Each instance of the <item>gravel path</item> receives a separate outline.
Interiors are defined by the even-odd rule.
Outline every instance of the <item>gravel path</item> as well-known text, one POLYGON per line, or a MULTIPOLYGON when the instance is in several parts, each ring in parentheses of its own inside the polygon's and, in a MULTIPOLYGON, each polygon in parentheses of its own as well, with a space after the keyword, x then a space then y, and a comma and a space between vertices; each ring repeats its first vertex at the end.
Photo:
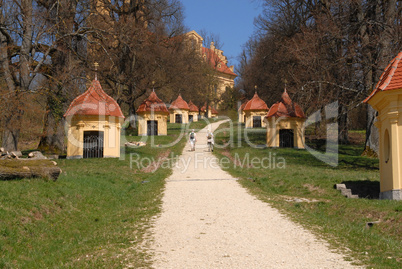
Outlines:
MULTIPOLYGON (((312 234, 288 219, 267 204, 258 200, 251 195, 232 177, 217 166, 213 156, 205 147, 206 141, 206 128, 197 133, 197 147, 195 152, 189 151, 189 146, 185 147, 178 166, 167 180, 163 199, 162 214, 155 220, 155 224, 152 230, 154 236, 152 249, 155 253, 154 268, 357 268, 344 260, 342 255, 334 253, 328 248, 328 244, 318 239, 312 234), (188 164, 188 169, 183 168, 188 164)), ((212 124, 212 129, 216 128, 221 122, 212 124)))

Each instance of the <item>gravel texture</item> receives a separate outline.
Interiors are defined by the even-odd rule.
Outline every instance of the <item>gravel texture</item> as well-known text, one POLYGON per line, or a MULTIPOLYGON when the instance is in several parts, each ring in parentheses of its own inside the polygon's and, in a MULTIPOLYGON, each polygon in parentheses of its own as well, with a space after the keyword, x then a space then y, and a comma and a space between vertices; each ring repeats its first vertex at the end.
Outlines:
MULTIPOLYGON (((344 260, 344 256, 330 250, 327 243, 317 238, 310 232, 291 221, 268 204, 257 199, 251 195, 233 178, 217 166, 213 156, 206 148, 206 128, 198 132, 196 151, 189 151, 189 145, 185 148, 176 168, 167 181, 163 199, 162 213, 156 220, 152 229, 153 237, 152 250, 154 254, 153 267, 158 268, 357 268, 344 260)), ((212 124, 212 129, 216 128, 221 122, 212 124)))

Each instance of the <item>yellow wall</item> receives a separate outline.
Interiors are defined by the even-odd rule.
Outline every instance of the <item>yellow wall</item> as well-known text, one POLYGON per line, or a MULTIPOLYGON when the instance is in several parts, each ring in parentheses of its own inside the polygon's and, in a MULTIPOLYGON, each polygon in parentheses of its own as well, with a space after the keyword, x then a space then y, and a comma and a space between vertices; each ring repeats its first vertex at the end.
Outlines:
POLYGON ((245 111, 244 114, 246 119, 245 120, 245 128, 253 128, 253 117, 256 116, 260 116, 261 118, 261 127, 265 127, 266 125, 266 123, 264 121, 265 116, 267 115, 267 111, 265 110, 261 110, 257 111, 245 111))
POLYGON ((121 125, 124 119, 111 116, 86 116, 74 115, 76 116, 66 118, 68 130, 67 153, 67 158, 83 158, 83 147, 84 131, 102 131, 104 134, 104 157, 120 157, 120 145, 121 125))
POLYGON ((189 115, 193 115, 193 122, 197 122, 198 120, 198 112, 189 112, 189 115))
POLYGON ((167 135, 167 119, 168 115, 164 113, 155 112, 151 113, 147 113, 142 112, 138 113, 138 135, 142 136, 146 136, 147 134, 147 121, 150 120, 157 120, 158 122, 158 135, 167 135))
POLYGON ((188 118, 189 112, 188 110, 184 110, 172 109, 173 110, 169 110, 170 114, 170 123, 176 123, 175 120, 176 114, 181 114, 182 116, 182 122, 183 124, 187 124, 188 122, 188 118))
POLYGON ((238 122, 240 123, 244 123, 245 112, 243 110, 239 110, 241 111, 238 111, 238 122))
POLYGON ((379 130, 380 138, 379 159, 380 157, 380 189, 382 198, 402 200, 402 176, 401 172, 402 166, 402 89, 383 92, 379 92, 372 97, 369 102, 378 112, 376 125, 379 130))
POLYGON ((305 139, 304 130, 304 125, 305 119, 297 118, 285 118, 280 120, 276 122, 277 118, 273 117, 265 120, 267 131, 267 147, 280 147, 280 139, 279 134, 281 129, 292 129, 294 133, 294 147, 300 149, 304 148, 305 139))
POLYGON ((212 116, 211 109, 209 109, 208 111, 208 115, 207 117, 206 112, 202 112, 204 117, 211 118, 212 116))

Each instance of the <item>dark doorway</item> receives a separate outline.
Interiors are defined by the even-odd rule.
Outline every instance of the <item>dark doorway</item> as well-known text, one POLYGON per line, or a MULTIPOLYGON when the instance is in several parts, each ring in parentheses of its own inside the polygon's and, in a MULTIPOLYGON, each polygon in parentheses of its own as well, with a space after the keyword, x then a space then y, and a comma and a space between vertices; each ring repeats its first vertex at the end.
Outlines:
POLYGON ((175 114, 175 123, 182 123, 182 115, 180 114, 175 114))
POLYGON ((261 116, 253 116, 253 128, 256 128, 261 127, 261 116))
POLYGON ((83 154, 83 158, 103 158, 104 140, 104 133, 100 131, 84 131, 84 139, 83 154))
POLYGON ((148 120, 147 123, 147 135, 150 136, 154 135, 158 135, 158 121, 152 120, 148 120))
POLYGON ((193 115, 189 115, 189 122, 193 122, 193 115))
POLYGON ((293 148, 294 146, 294 131, 291 129, 282 129, 279 131, 280 147, 287 148, 293 148))

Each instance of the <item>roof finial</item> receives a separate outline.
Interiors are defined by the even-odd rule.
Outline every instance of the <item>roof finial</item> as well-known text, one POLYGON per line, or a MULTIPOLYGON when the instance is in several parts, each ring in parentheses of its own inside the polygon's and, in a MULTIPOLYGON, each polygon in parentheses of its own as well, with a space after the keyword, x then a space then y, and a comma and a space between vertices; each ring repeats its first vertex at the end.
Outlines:
POLYGON ((153 92, 155 92, 155 87, 154 89, 155 81, 152 81, 153 92))
POLYGON ((97 67, 100 65, 96 62, 94 63, 95 71, 95 80, 97 80, 97 67))
POLYGON ((254 86, 255 90, 255 93, 257 93, 257 85, 254 86))

